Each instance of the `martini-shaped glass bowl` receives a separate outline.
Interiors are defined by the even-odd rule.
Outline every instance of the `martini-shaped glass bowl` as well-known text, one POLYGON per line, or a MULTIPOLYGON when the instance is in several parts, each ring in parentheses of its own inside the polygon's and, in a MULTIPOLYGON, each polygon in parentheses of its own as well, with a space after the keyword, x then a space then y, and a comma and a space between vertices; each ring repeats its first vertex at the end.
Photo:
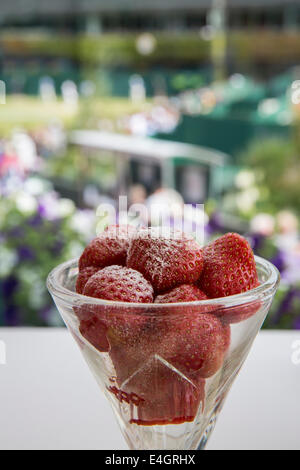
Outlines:
POLYGON ((69 261, 59 266, 51 272, 48 278, 48 288, 66 325, 73 336, 104 394, 110 403, 130 449, 148 450, 171 449, 189 450, 204 449, 232 384, 245 360, 269 310, 279 282, 279 274, 275 267, 266 260, 256 257, 256 262, 260 286, 245 293, 224 298, 188 303, 166 304, 134 304, 110 302, 77 294, 75 289, 76 278, 78 274, 78 260, 69 261))

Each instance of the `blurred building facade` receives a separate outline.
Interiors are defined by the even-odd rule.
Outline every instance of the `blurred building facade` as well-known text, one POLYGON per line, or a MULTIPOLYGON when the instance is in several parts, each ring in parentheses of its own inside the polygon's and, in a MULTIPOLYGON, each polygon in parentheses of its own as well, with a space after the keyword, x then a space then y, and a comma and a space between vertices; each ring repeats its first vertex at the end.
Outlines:
MULTIPOLYGON (((108 2, 103 0, 49 0, 16 0, 9 2, 2 0, 0 11, 0 23, 2 28, 42 28, 61 31, 87 31, 93 33, 121 31, 162 30, 187 30, 200 28, 206 25, 208 13, 214 3, 219 4, 221 0, 163 0, 112 0, 108 2)), ((248 28, 297 29, 300 25, 300 5, 298 0, 222 0, 227 6, 227 23, 230 28, 248 28)))

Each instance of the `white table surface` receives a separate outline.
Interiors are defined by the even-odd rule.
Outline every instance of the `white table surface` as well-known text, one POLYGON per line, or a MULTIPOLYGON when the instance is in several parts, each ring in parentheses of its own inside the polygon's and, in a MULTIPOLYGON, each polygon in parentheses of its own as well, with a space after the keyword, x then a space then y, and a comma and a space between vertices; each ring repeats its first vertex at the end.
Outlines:
MULTIPOLYGON (((0 450, 31 449, 101 449, 118 450, 127 448, 108 404, 99 390, 75 343, 67 331, 63 329, 0 329, 0 341, 5 341, 7 353, 7 364, 0 366, 0 450)), ((208 449, 227 450, 283 449, 287 450, 300 449, 300 365, 295 365, 292 360, 293 346, 294 341, 300 341, 300 332, 261 332, 240 375, 233 386, 209 444, 208 449)))

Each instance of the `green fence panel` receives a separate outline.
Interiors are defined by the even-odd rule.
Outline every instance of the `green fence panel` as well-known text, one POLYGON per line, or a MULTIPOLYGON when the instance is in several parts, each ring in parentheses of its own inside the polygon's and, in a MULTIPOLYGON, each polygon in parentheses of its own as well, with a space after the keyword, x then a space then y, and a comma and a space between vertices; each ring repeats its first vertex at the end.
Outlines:
POLYGON ((159 138, 203 146, 218 150, 233 156, 235 163, 238 163, 238 155, 246 149, 252 140, 262 138, 273 136, 288 137, 291 131, 290 126, 282 126, 274 124, 258 124, 250 120, 242 120, 230 117, 218 118, 207 116, 192 116, 184 115, 180 123, 173 133, 169 134, 159 134, 157 137, 159 138))

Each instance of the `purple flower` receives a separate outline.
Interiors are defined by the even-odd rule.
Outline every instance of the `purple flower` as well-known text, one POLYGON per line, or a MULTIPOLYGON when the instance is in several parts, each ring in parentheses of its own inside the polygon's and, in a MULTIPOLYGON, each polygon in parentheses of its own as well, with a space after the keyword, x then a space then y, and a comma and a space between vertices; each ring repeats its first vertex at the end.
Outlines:
POLYGON ((38 208, 38 213, 29 219, 29 225, 32 227, 39 227, 43 222, 42 214, 40 212, 38 208))
POLYGON ((293 324, 294 329, 296 330, 300 330, 300 316, 298 317, 297 317, 293 324))
POLYGON ((258 252, 262 247, 265 240, 265 238, 263 235, 259 234, 252 234, 248 237, 250 238, 250 243, 254 252, 258 252))
POLYGON ((5 324, 12 327, 14 326, 18 326, 20 323, 20 313, 18 309, 18 308, 13 305, 9 305, 5 308, 4 315, 4 324, 5 324))
POLYGON ((33 251, 30 247, 24 245, 20 245, 22 246, 18 247, 18 256, 20 261, 30 261, 34 259, 35 257, 35 255, 33 251))
POLYGON ((285 267, 285 257, 283 252, 279 251, 278 251, 275 256, 271 259, 271 262, 276 266, 280 273, 281 273, 284 271, 285 267))
POLYGON ((62 250, 64 247, 64 241, 61 239, 59 239, 55 241, 51 249, 51 251, 55 256, 59 256, 61 254, 62 250))
POLYGON ((58 197, 56 193, 54 192, 50 192, 46 194, 45 194, 40 198, 38 206, 38 212, 41 217, 50 221, 53 221, 59 218, 58 211, 58 197))
POLYGON ((287 284, 291 285, 295 285, 300 282, 300 258, 299 254, 291 252, 285 251, 284 253, 283 251, 285 263, 284 270, 282 273, 282 280, 287 284))
POLYGON ((293 288, 290 288, 280 305, 276 313, 273 317, 271 321, 271 324, 276 325, 280 323, 281 318, 285 316, 287 313, 291 311, 292 304, 296 295, 297 295, 297 289, 293 288))
POLYGON ((49 318, 51 315, 51 307, 52 306, 48 305, 44 307, 38 312, 38 316, 47 324, 49 323, 49 318))
POLYGON ((17 279, 12 276, 9 277, 3 280, 2 285, 2 289, 4 298, 8 298, 12 296, 17 288, 18 287, 18 283, 17 279))
POLYGON ((210 233, 221 232, 221 234, 224 230, 224 225, 221 220, 219 214, 215 212, 215 213, 210 216, 209 222, 207 228, 208 226, 208 231, 212 232, 210 233))
POLYGON ((19 227, 15 227, 8 231, 8 236, 13 238, 17 238, 18 239, 23 237, 24 235, 24 229, 22 227, 18 226, 19 227))

